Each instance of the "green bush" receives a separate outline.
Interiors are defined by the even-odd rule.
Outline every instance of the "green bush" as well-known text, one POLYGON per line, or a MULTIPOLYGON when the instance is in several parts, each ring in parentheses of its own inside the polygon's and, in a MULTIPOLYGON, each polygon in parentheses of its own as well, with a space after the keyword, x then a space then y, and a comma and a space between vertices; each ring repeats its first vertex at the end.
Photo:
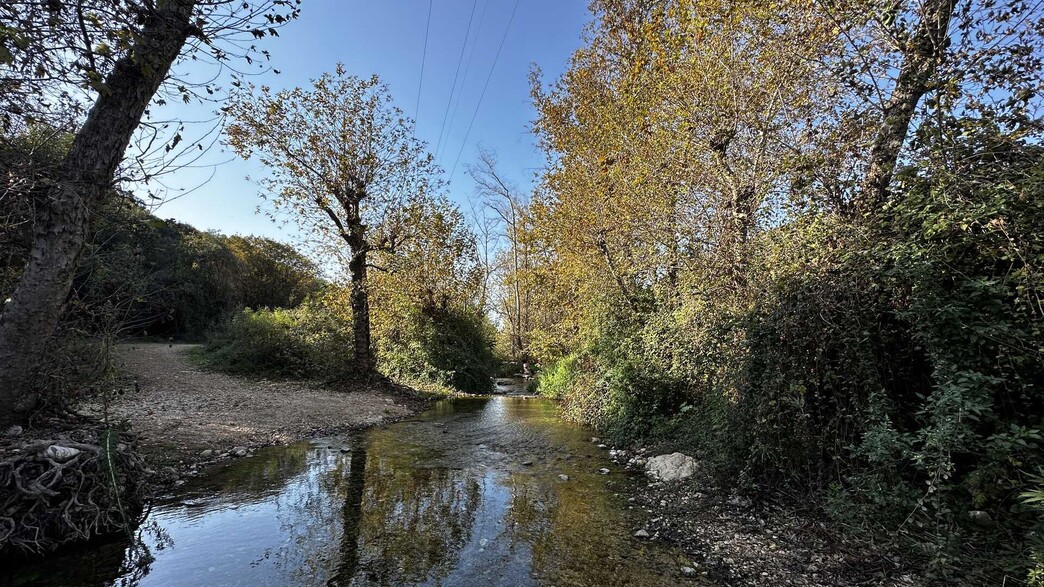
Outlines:
POLYGON ((574 353, 558 359, 547 367, 541 370, 536 379, 537 391, 542 396, 556 400, 561 400, 567 397, 577 375, 578 365, 579 360, 578 355, 574 353))
POLYGON ((245 309, 236 314, 226 329, 214 336, 201 352, 205 364, 230 372, 253 375, 326 379, 334 379, 352 376, 352 324, 317 303, 306 303, 294 309, 258 310, 245 309))
POLYGON ((1041 515, 1016 498, 1027 489, 1028 472, 1044 465, 1044 306, 1044 150, 1029 145, 969 144, 955 168, 926 175, 904 171, 900 189, 881 213, 864 223, 850 223, 829 215, 808 214, 754 236, 743 280, 726 295, 714 276, 692 267, 662 292, 653 284, 643 293, 649 304, 595 304, 579 349, 551 364, 540 377, 541 394, 562 399, 566 415, 594 425, 616 440, 661 440, 698 455, 734 482, 745 481, 767 488, 785 485, 817 500, 844 526, 878 531, 918 554, 929 576, 946 581, 984 581, 1034 565, 1039 583, 1041 515), (994 523, 986 527, 971 520, 970 511, 985 511, 994 523))
POLYGON ((412 381, 428 382, 468 393, 488 393, 492 388, 497 363, 494 353, 494 330, 485 317, 469 311, 447 308, 431 312, 413 309, 392 328, 387 328, 377 342, 379 368, 389 376, 412 381))

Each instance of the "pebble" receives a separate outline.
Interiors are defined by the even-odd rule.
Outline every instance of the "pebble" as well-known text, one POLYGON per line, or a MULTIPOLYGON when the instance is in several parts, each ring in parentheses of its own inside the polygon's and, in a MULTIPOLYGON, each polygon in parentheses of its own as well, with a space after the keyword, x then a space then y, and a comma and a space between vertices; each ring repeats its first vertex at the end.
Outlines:
POLYGON ((633 536, 636 538, 649 538, 650 536, 649 532, 645 529, 641 529, 635 532, 634 532, 633 536))
POLYGON ((202 451, 199 456, 202 458, 210 458, 214 455, 214 451, 210 449, 209 449, 202 451))
POLYGON ((561 481, 567 481, 569 480, 569 476, 565 474, 559 474, 558 477, 561 481))
POLYGON ((600 468, 598 472, 604 475, 605 475, 609 474, 610 470, 607 468, 600 468))
POLYGON ((237 457, 243 457, 247 455, 248 451, 247 447, 237 447, 232 450, 232 454, 237 457))

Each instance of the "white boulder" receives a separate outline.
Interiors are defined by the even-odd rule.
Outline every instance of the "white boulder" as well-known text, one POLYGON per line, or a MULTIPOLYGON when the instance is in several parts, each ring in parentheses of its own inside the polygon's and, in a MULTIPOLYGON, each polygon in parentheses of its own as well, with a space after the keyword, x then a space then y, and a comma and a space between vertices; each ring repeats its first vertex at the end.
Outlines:
POLYGON ((646 463, 646 474, 652 478, 663 481, 673 481, 687 478, 695 474, 698 468, 698 463, 691 457, 679 452, 661 455, 650 458, 646 463))

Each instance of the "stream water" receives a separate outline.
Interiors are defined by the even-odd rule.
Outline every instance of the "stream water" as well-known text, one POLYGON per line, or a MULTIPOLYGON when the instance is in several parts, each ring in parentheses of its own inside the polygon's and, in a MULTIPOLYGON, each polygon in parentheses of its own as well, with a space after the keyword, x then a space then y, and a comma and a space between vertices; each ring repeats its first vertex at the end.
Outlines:
POLYGON ((323 439, 258 450, 255 455, 213 468, 154 505, 136 540, 96 545, 0 575, 4 585, 134 585, 149 586, 208 585, 437 585, 441 586, 532 585, 674 585, 687 583, 678 570, 686 563, 680 552, 630 536, 640 522, 628 508, 625 495, 634 478, 610 464, 604 451, 591 444, 589 431, 559 420, 552 402, 516 396, 509 390, 505 396, 443 400, 418 418, 351 437, 323 439))

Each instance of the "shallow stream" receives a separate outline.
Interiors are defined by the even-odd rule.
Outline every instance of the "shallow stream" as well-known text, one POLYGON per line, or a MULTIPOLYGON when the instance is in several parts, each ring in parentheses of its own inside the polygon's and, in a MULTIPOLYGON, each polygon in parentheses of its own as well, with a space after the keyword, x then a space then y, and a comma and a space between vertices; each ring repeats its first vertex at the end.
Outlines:
POLYGON ((155 504, 136 541, 110 542, 25 567, 0 583, 16 585, 132 585, 150 586, 285 585, 591 586, 688 584, 679 571, 686 559, 668 547, 631 537, 641 522, 626 502, 628 486, 640 481, 610 464, 605 452, 590 442, 590 431, 561 421, 550 401, 512 395, 444 400, 419 417, 352 437, 322 439, 258 450, 254 456, 214 467, 155 504))

